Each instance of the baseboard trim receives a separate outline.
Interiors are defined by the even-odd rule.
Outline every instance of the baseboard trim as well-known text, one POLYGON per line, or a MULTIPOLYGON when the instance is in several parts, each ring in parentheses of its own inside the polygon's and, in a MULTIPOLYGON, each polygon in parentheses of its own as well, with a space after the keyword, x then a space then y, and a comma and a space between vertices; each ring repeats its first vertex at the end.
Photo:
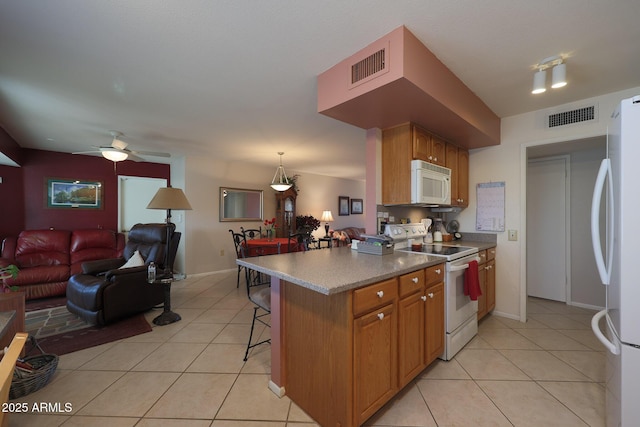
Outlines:
POLYGON ((270 379, 268 386, 270 390, 280 398, 284 397, 285 395, 285 388, 277 385, 271 380, 270 379))

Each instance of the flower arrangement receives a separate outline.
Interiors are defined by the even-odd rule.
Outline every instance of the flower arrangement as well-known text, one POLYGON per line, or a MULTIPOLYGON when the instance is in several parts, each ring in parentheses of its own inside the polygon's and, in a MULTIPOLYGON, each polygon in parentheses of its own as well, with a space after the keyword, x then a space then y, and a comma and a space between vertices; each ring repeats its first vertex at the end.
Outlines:
POLYGON ((319 220, 314 217, 310 215, 297 215, 296 218, 296 229, 299 230, 303 229, 312 232, 319 228, 321 224, 319 220))
POLYGON ((18 290, 18 287, 16 286, 11 287, 6 284, 5 279, 12 278, 16 278, 18 274, 19 270, 17 266, 12 264, 4 267, 0 267, 0 292, 4 293, 18 290))
POLYGON ((270 220, 265 220, 264 223, 265 228, 266 232, 266 236, 269 238, 273 237, 274 232, 277 227, 276 221, 275 217, 270 220))

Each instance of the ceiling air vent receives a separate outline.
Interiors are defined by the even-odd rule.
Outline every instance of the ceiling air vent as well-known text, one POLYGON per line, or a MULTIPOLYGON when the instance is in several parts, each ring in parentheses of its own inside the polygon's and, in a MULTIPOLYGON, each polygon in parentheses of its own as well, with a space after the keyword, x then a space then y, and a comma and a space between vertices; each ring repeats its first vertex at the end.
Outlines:
POLYGON ((589 106, 572 110, 550 114, 547 117, 547 128, 555 128, 561 126, 595 120, 597 119, 597 110, 595 105, 589 106))
POLYGON ((388 68, 387 61, 388 47, 385 47, 378 50, 355 63, 351 67, 351 73, 350 86, 353 87, 361 84, 387 72, 388 68))

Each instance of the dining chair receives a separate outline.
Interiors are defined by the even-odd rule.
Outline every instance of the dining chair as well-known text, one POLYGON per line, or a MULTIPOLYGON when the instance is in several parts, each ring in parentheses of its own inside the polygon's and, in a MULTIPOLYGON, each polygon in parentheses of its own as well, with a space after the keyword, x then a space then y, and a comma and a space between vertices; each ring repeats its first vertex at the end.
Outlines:
POLYGON ((290 233, 288 237, 288 247, 287 245, 288 252, 292 252, 305 251, 309 250, 310 246, 311 237, 309 233, 301 232, 295 233, 290 233))
MULTIPOLYGON (((244 258, 244 256, 246 245, 246 241, 244 233, 235 233, 231 228, 229 231, 232 236, 237 259, 244 258)), ((239 281, 241 270, 246 267, 239 265, 237 267, 237 288, 239 288, 239 281)))
POLYGON ((261 230, 261 226, 257 229, 246 229, 246 230, 242 227, 241 226, 241 231, 244 235, 245 239, 248 240, 258 239, 262 237, 261 230))
MULTIPOLYGON (((270 328, 270 324, 264 318, 270 315, 271 313, 270 277, 252 269, 246 268, 245 275, 246 273, 247 293, 248 298, 254 305, 254 310, 249 339, 243 361, 247 361, 249 350, 252 348, 265 343, 270 343, 270 338, 252 344, 254 330, 256 321, 270 328)), ((273 254, 273 246, 266 246, 262 248, 258 247, 257 250, 268 249, 273 254)), ((280 242, 276 246, 277 254, 280 254, 281 250, 280 242)))

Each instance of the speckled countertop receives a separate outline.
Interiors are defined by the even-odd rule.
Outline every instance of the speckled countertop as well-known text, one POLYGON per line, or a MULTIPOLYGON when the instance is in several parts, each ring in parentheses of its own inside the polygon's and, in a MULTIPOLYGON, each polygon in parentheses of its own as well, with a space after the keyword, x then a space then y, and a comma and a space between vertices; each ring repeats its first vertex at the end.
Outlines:
POLYGON ((251 258, 237 260, 238 264, 304 287, 326 295, 336 294, 417 270, 443 262, 442 258, 434 257, 423 254, 416 254, 397 252, 386 255, 375 255, 360 253, 347 247, 342 247, 251 258))

